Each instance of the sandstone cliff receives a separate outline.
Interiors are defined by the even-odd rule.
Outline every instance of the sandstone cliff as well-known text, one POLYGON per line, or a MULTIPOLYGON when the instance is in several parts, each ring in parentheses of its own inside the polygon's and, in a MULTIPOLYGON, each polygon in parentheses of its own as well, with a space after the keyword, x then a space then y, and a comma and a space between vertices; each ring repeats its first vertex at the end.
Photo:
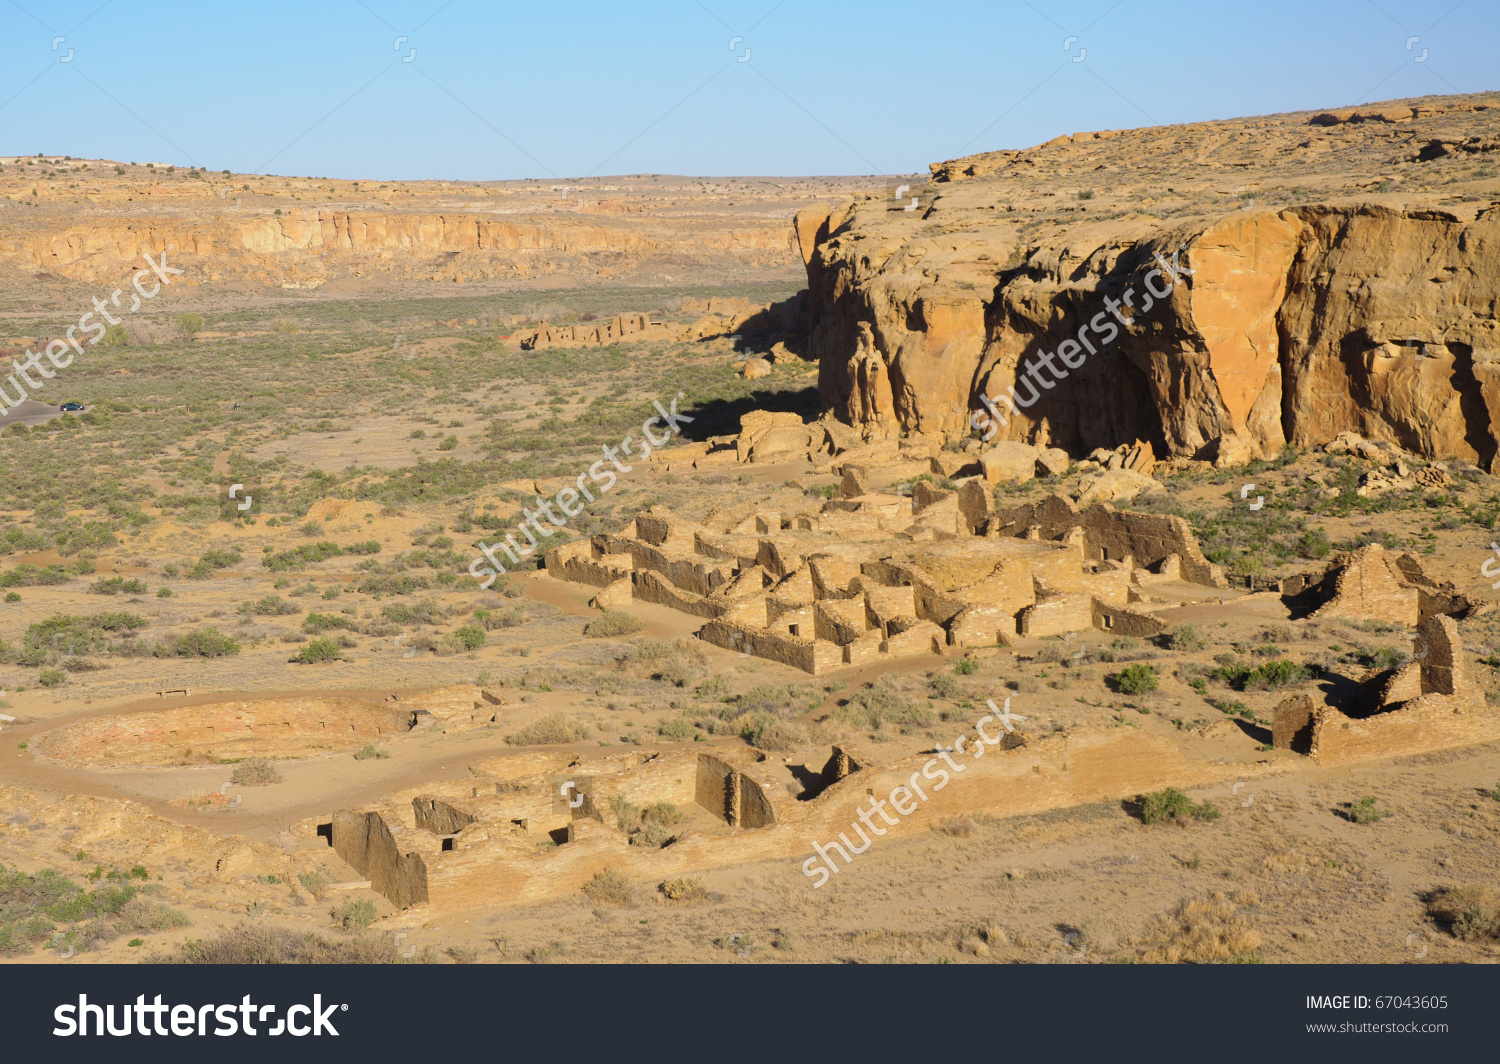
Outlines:
POLYGON ((998 439, 1049 439, 1076 454, 1143 438, 1161 455, 1214 457, 1221 446, 1245 457, 1326 442, 1345 429, 1425 455, 1458 457, 1490 467, 1500 444, 1500 211, 1494 210, 1496 101, 1472 97, 1387 106, 1372 111, 1299 115, 1064 137, 1026 152, 1001 152, 935 165, 916 212, 878 195, 802 212, 793 227, 808 273, 812 318, 809 353, 819 359, 823 406, 871 435, 966 435, 986 395, 1002 417, 998 439), (1057 354, 1059 375, 1026 369, 1057 354), (1182 283, 1170 287, 1171 262, 1182 267, 1182 283), (1111 307, 1124 323, 1110 339, 1111 307))

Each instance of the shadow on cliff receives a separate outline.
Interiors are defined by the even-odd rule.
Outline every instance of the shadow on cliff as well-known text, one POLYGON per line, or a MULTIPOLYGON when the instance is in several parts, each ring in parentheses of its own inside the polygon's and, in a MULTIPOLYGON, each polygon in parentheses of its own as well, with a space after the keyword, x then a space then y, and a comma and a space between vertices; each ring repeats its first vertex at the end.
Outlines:
POLYGON ((740 419, 746 413, 753 410, 797 413, 804 421, 816 419, 820 413, 818 389, 816 385, 793 391, 758 390, 747 396, 731 399, 715 399, 683 409, 694 421, 682 426, 682 438, 692 441, 703 441, 709 437, 734 434, 740 432, 740 419))

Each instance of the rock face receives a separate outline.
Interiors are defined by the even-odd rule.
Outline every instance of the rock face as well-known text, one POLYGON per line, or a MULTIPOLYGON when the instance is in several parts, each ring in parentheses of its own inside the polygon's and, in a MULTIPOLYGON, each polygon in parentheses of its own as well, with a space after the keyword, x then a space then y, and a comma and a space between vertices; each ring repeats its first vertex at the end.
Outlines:
MULTIPOLYGON (((1075 135, 1024 152, 1000 153, 939 165, 913 213, 875 196, 800 213, 794 227, 807 267, 811 305, 810 354, 820 359, 820 399, 837 417, 876 436, 915 432, 952 437, 993 425, 995 438, 1059 445, 1075 455, 1140 439, 1162 457, 1217 458, 1227 465, 1356 432, 1425 457, 1454 457, 1490 466, 1500 445, 1500 211, 1458 207, 1428 191, 1446 176, 1468 174, 1467 149, 1432 158, 1392 157, 1385 121, 1335 122, 1308 113, 1255 120, 1241 122, 1075 135), (1324 203, 1285 203, 1299 174, 1329 171, 1341 172, 1324 203), (1168 194, 1143 213, 1147 171, 1170 179, 1168 194), (1088 190, 1087 207, 1047 201, 1070 184, 1088 190), (1230 187, 1213 172, 1230 163, 1242 184, 1230 187), (1238 190, 1263 190, 1247 203, 1238 190)), ((1495 144, 1496 100, 1457 99, 1391 110, 1414 136, 1495 144)))

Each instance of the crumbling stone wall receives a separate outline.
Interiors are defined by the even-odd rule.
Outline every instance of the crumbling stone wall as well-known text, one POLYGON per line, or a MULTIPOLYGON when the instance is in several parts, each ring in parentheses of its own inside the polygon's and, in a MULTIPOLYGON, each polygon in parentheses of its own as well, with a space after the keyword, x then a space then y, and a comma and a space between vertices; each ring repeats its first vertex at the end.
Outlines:
POLYGON ((1136 565, 1149 568, 1157 565, 1173 555, 1178 555, 1183 579, 1195 583, 1216 587, 1228 587, 1228 582, 1220 567, 1208 561, 1201 551, 1195 535, 1186 521, 1178 516, 1119 512, 1106 503, 1088 507, 1083 513, 1081 522, 1085 532, 1085 556, 1091 560, 1133 558, 1136 565))
POLYGON ((427 868, 422 856, 416 853, 401 854, 390 825, 380 813, 342 810, 334 814, 332 825, 332 844, 335 851, 343 860, 371 881, 371 887, 400 908, 428 901, 427 868))

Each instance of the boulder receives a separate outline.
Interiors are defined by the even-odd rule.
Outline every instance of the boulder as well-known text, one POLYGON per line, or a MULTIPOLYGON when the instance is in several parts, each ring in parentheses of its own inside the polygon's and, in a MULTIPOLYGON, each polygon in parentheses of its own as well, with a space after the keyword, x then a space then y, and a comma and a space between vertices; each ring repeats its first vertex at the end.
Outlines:
POLYGON ((985 478, 990 483, 1025 483, 1035 478, 1039 451, 1030 445, 1013 441, 1003 441, 981 455, 981 463, 985 478))
POLYGON ((1083 490, 1077 503, 1080 509, 1095 503, 1106 503, 1127 502, 1142 493, 1162 490, 1161 485, 1153 478, 1129 469, 1114 469, 1084 479, 1082 486, 1083 490))
POLYGON ((1068 453, 1061 448, 1049 447, 1039 452, 1036 462, 1036 472, 1038 476, 1060 476, 1066 474, 1070 465, 1070 459, 1068 453))
POLYGON ((1258 450, 1250 439, 1236 434, 1225 434, 1217 439, 1217 449, 1213 464, 1216 469, 1222 469, 1246 465, 1260 456, 1258 450))
POLYGON ((771 372, 771 362, 761 358, 755 358, 747 361, 744 366, 741 374, 744 379, 754 379, 769 376, 771 372))

